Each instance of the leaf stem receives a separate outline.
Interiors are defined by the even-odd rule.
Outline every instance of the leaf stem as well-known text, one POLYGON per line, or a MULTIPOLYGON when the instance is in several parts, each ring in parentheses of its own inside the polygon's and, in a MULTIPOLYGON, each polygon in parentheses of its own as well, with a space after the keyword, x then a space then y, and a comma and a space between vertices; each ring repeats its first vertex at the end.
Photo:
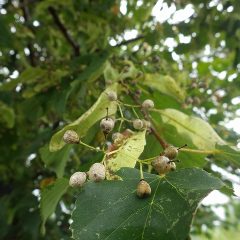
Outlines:
POLYGON ((142 167, 142 163, 140 161, 140 179, 144 179, 142 167))
POLYGON ((121 129, 124 119, 123 121, 124 117, 123 112, 122 113, 121 104, 120 106, 119 101, 117 104, 118 106, 121 118, 122 118, 118 129, 119 133, 121 130, 121 129))
POLYGON ((137 119, 139 119, 139 117, 137 113, 134 108, 133 106, 132 109, 132 110, 137 119))
POLYGON ((180 150, 183 152, 189 152, 203 154, 219 154, 222 152, 218 150, 204 150, 194 149, 184 148, 180 150))
POLYGON ((154 156, 156 157, 146 158, 148 159, 139 160, 139 162, 148 162, 157 158, 159 156, 154 156))
POLYGON ((85 143, 81 141, 79 141, 79 145, 80 144, 94 151, 99 152, 101 151, 104 152, 103 150, 96 148, 85 143))

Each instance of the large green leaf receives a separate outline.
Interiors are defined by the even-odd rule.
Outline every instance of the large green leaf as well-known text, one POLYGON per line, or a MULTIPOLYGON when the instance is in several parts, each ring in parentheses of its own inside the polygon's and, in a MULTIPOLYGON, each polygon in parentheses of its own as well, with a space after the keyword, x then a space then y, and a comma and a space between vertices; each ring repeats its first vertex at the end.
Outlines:
POLYGON ((171 77, 167 75, 153 74, 146 74, 144 79, 143 84, 153 88, 161 92, 174 98, 179 101, 183 101, 185 98, 185 94, 184 90, 180 88, 180 87, 175 80, 171 77))
POLYGON ((62 196, 66 191, 68 187, 68 180, 64 178, 59 178, 52 184, 43 189, 42 194, 41 192, 40 209, 42 220, 41 232, 44 234, 45 232, 45 224, 48 217, 53 213, 54 213, 56 207, 59 201, 62 196))
POLYGON ((65 144, 62 138, 66 130, 74 130, 78 133, 80 137, 82 137, 87 133, 88 129, 92 126, 98 121, 106 116, 106 108, 108 108, 109 115, 114 115, 117 109, 117 103, 114 101, 109 101, 107 93, 110 91, 117 91, 117 84, 113 84, 113 85, 106 89, 100 96, 93 106, 79 118, 77 120, 70 124, 66 126, 61 130, 53 135, 53 136, 50 143, 50 151, 56 151, 61 149, 65 144))
POLYGON ((44 163, 46 167, 56 172, 58 178, 59 178, 63 176, 65 167, 67 162, 69 158, 69 153, 71 149, 71 146, 66 146, 59 151, 55 152, 51 152, 50 153, 48 144, 47 143, 44 147, 40 148, 39 153, 40 151, 41 158, 44 163))
POLYGON ((153 110, 160 114, 161 118, 162 118, 163 124, 167 124, 171 125, 175 127, 180 136, 184 136, 190 138, 193 144, 199 149, 214 149, 216 144, 222 145, 226 144, 225 143, 218 135, 210 125, 205 121, 197 117, 191 116, 189 116, 185 114, 180 111, 173 109, 166 109, 162 110, 153 110))
POLYGON ((202 170, 193 168, 180 170, 170 173, 162 178, 157 175, 154 175, 145 173, 145 179, 151 184, 152 193, 150 197, 145 199, 138 199, 136 196, 136 187, 139 181, 139 170, 124 168, 118 173, 123 179, 123 181, 105 181, 98 184, 90 182, 85 185, 84 190, 80 193, 76 202, 76 207, 72 215, 73 222, 71 226, 74 240, 91 240, 100 239, 104 240, 141 239, 153 240, 158 239, 180 239, 178 240, 186 239, 189 232, 193 216, 200 201, 209 193, 214 189, 220 189, 224 184, 218 179, 211 176, 206 172, 202 170))
POLYGON ((8 128, 12 128, 14 126, 15 120, 15 114, 13 109, 8 106, 4 103, 0 101, 0 123, 2 123, 8 128))
POLYGON ((136 164, 136 162, 143 151, 146 143, 145 139, 145 135, 146 131, 142 131, 135 133, 124 141, 122 144, 118 149, 117 153, 115 154, 107 160, 107 166, 109 170, 115 172, 124 167, 134 168, 136 164))

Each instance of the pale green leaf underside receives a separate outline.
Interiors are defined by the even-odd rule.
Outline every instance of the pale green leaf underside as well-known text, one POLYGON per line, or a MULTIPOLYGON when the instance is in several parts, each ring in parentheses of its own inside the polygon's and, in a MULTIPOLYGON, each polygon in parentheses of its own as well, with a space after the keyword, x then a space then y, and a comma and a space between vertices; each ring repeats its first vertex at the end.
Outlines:
POLYGON ((193 216, 200 201, 210 192, 214 189, 218 189, 223 186, 222 182, 218 179, 211 176, 203 170, 197 169, 184 169, 172 172, 162 178, 156 175, 145 173, 145 178, 150 184, 152 189, 152 193, 150 197, 145 199, 138 199, 136 196, 136 187, 139 181, 139 171, 135 169, 123 168, 118 173, 123 179, 123 181, 105 181, 97 184, 92 182, 87 183, 81 193, 80 193, 76 202, 76 207, 72 215, 73 222, 71 228, 73 234, 73 238, 77 240, 93 240, 97 239, 104 240, 118 240, 127 239, 138 240, 142 239, 147 240, 166 239, 170 240, 175 239, 181 240, 186 238, 189 232, 193 216))
POLYGON ((146 74, 144 79, 143 84, 158 90, 159 91, 174 98, 179 101, 179 100, 182 101, 185 99, 185 94, 184 90, 180 88, 180 87, 175 80, 171 77, 167 75, 153 74, 146 74))
POLYGON ((56 173, 58 178, 62 177, 63 176, 65 167, 67 162, 69 158, 69 153, 71 149, 71 146, 66 146, 60 150, 56 152, 51 152, 50 153, 48 144, 47 144, 41 148, 39 150, 41 158, 45 165, 45 167, 46 167, 52 170, 56 173))
POLYGON ((174 126, 180 135, 189 137, 192 141, 193 144, 199 149, 206 150, 210 149, 214 149, 216 144, 222 145, 226 144, 218 135, 209 123, 199 118, 191 116, 189 116, 177 110, 173 109, 166 109, 162 110, 154 110, 160 114, 164 124, 168 124, 174 126))
POLYGON ((136 164, 136 162, 143 151, 146 143, 145 138, 146 131, 141 131, 135 133, 124 142, 123 143, 119 148, 117 152, 112 157, 107 160, 107 166, 109 170, 115 172, 119 170, 120 168, 125 167, 134 168, 136 164))
POLYGON ((64 178, 59 178, 52 184, 43 189, 42 193, 41 191, 40 209, 42 220, 41 231, 44 235, 45 231, 45 223, 48 217, 53 213, 54 213, 56 207, 59 201, 63 194, 67 191, 68 185, 68 180, 64 178))
POLYGON ((53 135, 52 140, 51 138, 49 149, 50 147, 50 151, 56 151, 61 149, 65 144, 62 138, 66 130, 74 130, 78 133, 80 137, 82 137, 87 133, 88 129, 92 126, 98 121, 106 116, 106 108, 108 108, 109 115, 114 115, 117 109, 117 102, 115 101, 109 101, 107 93, 110 91, 117 91, 117 84, 113 84, 103 92, 93 106, 79 118, 72 123, 68 125, 67 125, 62 129, 53 135))

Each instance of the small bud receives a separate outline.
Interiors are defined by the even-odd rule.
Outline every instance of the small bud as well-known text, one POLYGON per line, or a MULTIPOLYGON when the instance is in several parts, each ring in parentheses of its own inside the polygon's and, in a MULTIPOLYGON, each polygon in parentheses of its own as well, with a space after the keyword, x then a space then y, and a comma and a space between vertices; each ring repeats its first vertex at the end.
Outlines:
POLYGON ((107 93, 108 97, 109 100, 112 101, 116 101, 117 99, 117 93, 113 91, 107 93))
POLYGON ((185 101, 185 103, 189 105, 193 103, 193 101, 192 97, 187 97, 185 101))
POLYGON ((197 83, 195 82, 194 81, 191 85, 191 89, 192 88, 194 89, 198 87, 197 83))
POLYGON ((86 173, 84 172, 76 172, 70 177, 69 184, 72 187, 82 187, 83 185, 86 181, 86 173))
POLYGON ((80 138, 79 137, 77 133, 78 132, 76 132, 72 130, 68 130, 64 133, 63 137, 63 141, 66 143, 71 144, 75 144, 79 143, 80 138))
POLYGON ((152 100, 148 99, 146 100, 142 103, 142 107, 145 109, 146 109, 154 108, 154 102, 152 100))
POLYGON ((195 96, 193 99, 193 104, 197 106, 200 105, 201 101, 199 98, 200 97, 195 96))
POLYGON ((201 88, 205 88, 204 89, 208 88, 208 86, 207 82, 199 82, 198 86, 201 88))
POLYGON ((105 117, 107 118, 103 118, 100 123, 100 126, 104 133, 109 134, 107 133, 111 132, 114 127, 114 123, 115 124, 113 119, 109 117, 105 117))
POLYGON ((89 179, 95 182, 97 182, 101 181, 105 179, 106 172, 105 167, 103 164, 99 163, 94 163, 89 170, 88 175, 89 179))
POLYGON ((137 186, 137 192, 136 190, 137 195, 139 198, 143 198, 147 197, 151 195, 151 188, 149 184, 143 179, 141 180, 140 181, 137 186))
POLYGON ((138 130, 139 130, 143 128, 143 124, 142 120, 138 119, 135 119, 133 122, 133 127, 138 130))

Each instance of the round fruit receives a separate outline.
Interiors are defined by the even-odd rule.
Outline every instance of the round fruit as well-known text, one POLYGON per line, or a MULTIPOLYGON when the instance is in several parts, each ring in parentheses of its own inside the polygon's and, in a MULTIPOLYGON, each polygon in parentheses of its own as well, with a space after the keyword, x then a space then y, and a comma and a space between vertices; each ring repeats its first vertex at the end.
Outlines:
POLYGON ((171 160, 176 158, 178 154, 178 149, 175 147, 171 145, 169 146, 165 149, 163 153, 165 157, 169 158, 171 160))
POLYGON ((67 130, 64 134, 63 137, 63 141, 66 143, 71 144, 75 144, 79 143, 79 141, 80 139, 78 135, 75 131, 71 130, 67 130))
POLYGON ((101 181, 105 179, 106 171, 105 166, 103 164, 99 163, 94 163, 89 170, 88 175, 89 179, 95 182, 97 182, 101 181))
POLYGON ((157 173, 161 174, 165 174, 169 172, 171 169, 171 163, 169 159, 165 156, 160 156, 158 157, 154 160, 153 160, 151 164, 157 173))
POLYGON ((113 91, 107 93, 108 97, 109 100, 112 101, 116 101, 117 99, 117 93, 113 91))
POLYGON ((142 103, 142 107, 145 109, 146 109, 154 108, 154 102, 152 100, 148 99, 146 100, 142 103))
POLYGON ((138 130, 142 129, 143 127, 143 121, 139 119, 135 119, 133 122, 133 127, 138 130))
POLYGON ((151 122, 144 119, 142 120, 143 124, 143 127, 146 128, 151 128, 151 122))
POLYGON ((185 101, 185 103, 189 105, 193 103, 193 101, 192 97, 187 97, 185 101))
POLYGON ((105 117, 107 118, 103 118, 100 123, 100 126, 104 133, 108 133, 111 132, 114 127, 114 123, 115 124, 113 119, 109 117, 105 117))
POLYGON ((122 134, 118 132, 112 134, 112 138, 113 142, 117 142, 121 141, 124 137, 123 134, 122 134))
POLYGON ((137 186, 137 192, 136 190, 137 195, 139 198, 143 198, 147 197, 151 195, 151 188, 149 184, 143 179, 141 180, 140 181, 137 186))
POLYGON ((200 105, 201 101, 199 98, 200 97, 195 96, 193 99, 193 104, 196 105, 200 105))
POLYGON ((83 186, 83 185, 86 181, 86 177, 87 177, 85 172, 76 172, 70 177, 69 184, 72 187, 79 187, 83 186))

